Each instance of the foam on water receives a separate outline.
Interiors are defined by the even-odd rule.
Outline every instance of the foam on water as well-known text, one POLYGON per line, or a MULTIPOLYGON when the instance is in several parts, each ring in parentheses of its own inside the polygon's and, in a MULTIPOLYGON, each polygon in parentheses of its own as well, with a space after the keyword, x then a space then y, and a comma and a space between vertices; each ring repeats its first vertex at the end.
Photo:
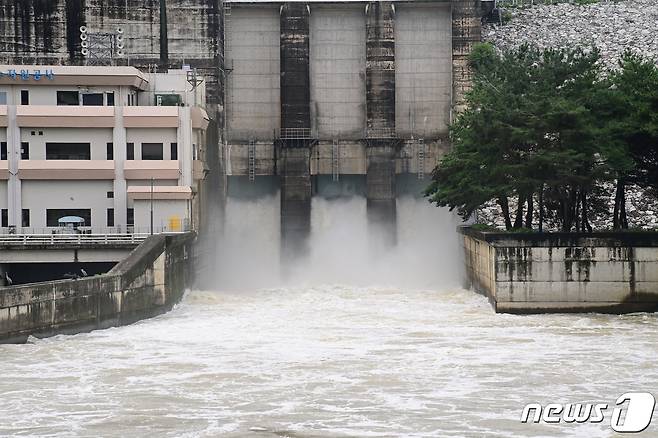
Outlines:
POLYGON ((524 316, 494 315, 484 297, 459 289, 443 291, 333 286, 316 286, 227 293, 192 291, 173 312, 135 325, 76 335, 37 340, 26 346, 1 346, 0 436, 14 433, 93 436, 218 436, 455 436, 610 436, 605 425, 521 425, 518 420, 526 402, 611 402, 623 392, 653 390, 658 377, 655 348, 658 337, 658 321, 654 315, 602 316, 524 316))
MULTIPOLYGON (((371 235, 361 218, 365 204, 357 199, 329 206, 325 201, 314 201, 312 252, 286 278, 278 268, 277 199, 264 203, 236 203, 228 215, 229 231, 218 244, 227 258, 217 270, 217 291, 191 291, 171 313, 133 325, 71 336, 57 336, 25 345, 0 345, 0 435, 96 436, 271 437, 412 436, 585 437, 612 436, 606 423, 591 425, 520 425, 519 417, 526 403, 612 402, 627 391, 656 391, 658 326, 656 315, 562 315, 518 316, 494 314, 485 298, 457 287, 459 260, 451 216, 409 198, 399 201, 399 248, 372 255, 371 235)), ((656 436, 657 421, 644 436, 656 436)))

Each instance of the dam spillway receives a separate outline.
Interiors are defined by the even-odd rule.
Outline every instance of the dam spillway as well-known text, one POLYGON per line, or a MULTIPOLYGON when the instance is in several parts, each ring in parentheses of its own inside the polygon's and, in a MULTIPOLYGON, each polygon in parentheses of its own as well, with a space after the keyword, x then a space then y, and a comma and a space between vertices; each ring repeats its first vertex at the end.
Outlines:
POLYGON ((374 226, 388 229, 390 243, 395 243, 397 182, 399 176, 412 175, 420 181, 425 180, 440 158, 449 148, 448 127, 453 111, 463 95, 463 58, 479 38, 477 11, 473 2, 365 2, 263 3, 234 1, 225 3, 225 35, 224 50, 227 69, 225 112, 226 141, 225 160, 228 187, 235 177, 247 177, 252 182, 263 176, 276 175, 280 177, 282 246, 306 237, 310 231, 310 198, 321 189, 315 186, 324 176, 336 183, 341 179, 364 176, 368 218, 374 226), (460 75, 453 83, 453 71, 459 71, 460 75))
POLYGON ((125 55, 113 61, 151 71, 190 65, 205 77, 207 93, 206 106, 211 120, 208 130, 207 156, 208 176, 200 196, 203 212, 201 224, 211 235, 219 229, 230 178, 274 176, 279 180, 282 245, 296 251, 296 243, 310 233, 311 198, 318 190, 312 177, 348 178, 366 176, 367 216, 377 225, 388 226, 394 243, 398 177, 411 174, 423 181, 449 147, 447 127, 455 111, 459 110, 470 76, 465 60, 473 44, 480 40, 479 2, 472 0, 412 1, 353 1, 271 2, 236 0, 214 1, 198 0, 139 2, 105 2, 94 0, 53 1, 46 4, 6 0, 2 2, 0 59, 6 64, 41 63, 81 65, 85 63, 78 32, 83 25, 91 32, 112 32, 121 27, 125 40, 125 55))

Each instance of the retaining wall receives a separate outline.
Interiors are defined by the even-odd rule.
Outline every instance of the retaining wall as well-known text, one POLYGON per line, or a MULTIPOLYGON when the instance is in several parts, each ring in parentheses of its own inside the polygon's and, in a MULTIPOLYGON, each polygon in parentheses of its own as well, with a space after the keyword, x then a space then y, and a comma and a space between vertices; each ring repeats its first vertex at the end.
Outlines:
POLYGON ((29 336, 44 337, 60 334, 70 334, 128 324, 166 312, 181 299, 185 289, 190 283, 191 245, 194 239, 194 233, 151 236, 106 274, 74 280, 61 280, 0 288, 0 343, 24 343, 29 336))
POLYGON ((511 313, 587 312, 617 313, 640 312, 653 312, 658 310, 658 233, 647 232, 599 233, 586 234, 572 233, 503 233, 480 232, 468 227, 460 227, 459 231, 463 236, 466 272, 469 285, 489 298, 496 312, 511 313))

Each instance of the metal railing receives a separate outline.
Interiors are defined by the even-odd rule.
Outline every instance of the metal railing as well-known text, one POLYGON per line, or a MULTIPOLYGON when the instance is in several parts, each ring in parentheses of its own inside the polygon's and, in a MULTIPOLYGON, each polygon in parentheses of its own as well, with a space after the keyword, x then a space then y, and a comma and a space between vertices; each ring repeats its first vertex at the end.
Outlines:
MULTIPOLYGON (((132 225, 121 227, 118 226, 112 227, 83 226, 72 229, 65 227, 16 227, 12 226, 6 227, 0 227, 0 235, 47 235, 54 234, 75 235, 79 234, 96 235, 118 235, 141 234, 151 234, 151 229, 149 225, 143 226, 136 226, 132 225)), ((153 234, 166 233, 174 233, 191 231, 192 227, 189 219, 183 218, 178 224, 162 224, 154 223, 153 234)))
POLYGON ((368 128, 366 133, 366 137, 370 139, 392 139, 397 137, 395 128, 368 128))
POLYGON ((312 139, 312 132, 310 128, 281 128, 280 133, 280 139, 312 139))
POLYGON ((145 233, 140 233, 136 234, 10 234, 0 235, 0 246, 33 246, 56 245, 102 245, 133 244, 137 245, 145 240, 150 235, 145 233))

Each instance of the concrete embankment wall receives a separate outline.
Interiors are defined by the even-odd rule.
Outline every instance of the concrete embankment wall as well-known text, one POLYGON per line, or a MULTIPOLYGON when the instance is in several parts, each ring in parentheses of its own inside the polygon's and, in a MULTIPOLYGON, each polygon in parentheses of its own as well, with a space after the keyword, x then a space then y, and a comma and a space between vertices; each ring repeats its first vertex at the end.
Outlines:
POLYGON ((128 324, 141 319, 152 317, 170 310, 181 299, 185 289, 191 282, 190 256, 194 233, 175 235, 159 235, 151 236, 106 274, 74 280, 61 280, 0 288, 0 343, 24 343, 29 336, 45 337, 57 334, 70 334, 128 324))
POLYGON ((462 226, 459 231, 463 236, 465 264, 469 285, 489 298, 497 313, 589 312, 623 313, 632 312, 653 312, 658 310, 658 233, 642 232, 580 234, 574 233, 520 233, 516 234, 481 232, 462 226))

